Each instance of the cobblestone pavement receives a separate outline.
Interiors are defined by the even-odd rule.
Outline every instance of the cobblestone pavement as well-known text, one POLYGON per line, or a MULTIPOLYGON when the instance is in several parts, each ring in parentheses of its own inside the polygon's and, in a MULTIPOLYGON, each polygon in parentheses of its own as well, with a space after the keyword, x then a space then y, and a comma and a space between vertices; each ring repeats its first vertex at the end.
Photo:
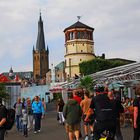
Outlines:
MULTIPOLYGON (((46 118, 42 120, 42 129, 40 133, 35 134, 34 135, 32 130, 31 132, 30 130, 29 135, 26 139, 23 135, 22 137, 22 133, 17 132, 15 128, 15 126, 10 132, 9 130, 7 137, 6 135, 5 140, 68 140, 68 137, 67 136, 63 125, 59 125, 59 124, 56 119, 56 113, 54 105, 52 105, 52 102, 49 106, 48 113, 46 114, 46 118)), ((122 128, 122 132, 123 134, 124 140, 132 140, 133 131, 131 127, 126 127, 128 128, 122 128)), ((84 140, 84 138, 81 139, 84 140)))

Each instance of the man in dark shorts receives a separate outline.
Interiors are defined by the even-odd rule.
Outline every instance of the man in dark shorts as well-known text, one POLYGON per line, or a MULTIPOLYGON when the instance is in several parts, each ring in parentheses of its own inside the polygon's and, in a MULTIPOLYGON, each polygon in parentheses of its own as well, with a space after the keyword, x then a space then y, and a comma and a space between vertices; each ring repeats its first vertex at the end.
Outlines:
POLYGON ((83 115, 82 119, 83 117, 84 126, 85 136, 85 140, 88 140, 88 134, 89 136, 88 131, 89 130, 88 125, 90 128, 91 134, 93 134, 93 126, 94 120, 94 116, 92 113, 89 117, 89 120, 88 121, 84 121, 88 112, 91 102, 91 98, 89 98, 89 92, 88 91, 84 91, 84 98, 81 102, 80 105, 82 109, 83 115))
POLYGON ((95 114, 94 132, 93 140, 99 140, 101 138, 101 134, 105 131, 109 132, 108 133, 107 138, 107 140, 113 140, 114 138, 116 127, 116 126, 113 114, 114 114, 113 111, 113 107, 111 103, 109 97, 108 99, 107 94, 104 94, 104 87, 103 86, 97 87, 96 91, 97 95, 94 97, 92 99, 88 115, 86 116, 85 121, 87 121, 89 117, 93 110, 95 114))
POLYGON ((4 140, 4 137, 6 129, 5 130, 4 123, 6 122, 6 118, 7 112, 5 106, 2 105, 2 98, 0 98, 0 140, 4 140))

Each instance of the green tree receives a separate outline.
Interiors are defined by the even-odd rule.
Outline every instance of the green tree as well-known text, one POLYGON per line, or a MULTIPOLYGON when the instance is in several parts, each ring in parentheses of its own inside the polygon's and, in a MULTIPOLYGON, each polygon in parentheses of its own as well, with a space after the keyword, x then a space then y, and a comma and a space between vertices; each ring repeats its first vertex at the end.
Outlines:
POLYGON ((93 79, 91 76, 86 76, 81 79, 80 80, 80 87, 85 89, 89 91, 89 92, 93 91, 94 84, 93 79))
POLYGON ((6 88, 4 84, 2 83, 0 83, 0 97, 5 100, 9 98, 9 95, 7 91, 6 92, 6 88))
POLYGON ((130 63, 122 60, 110 60, 98 58, 96 58, 94 59, 89 61, 85 61, 79 64, 80 70, 81 75, 87 75, 98 72, 99 71, 105 70, 116 67, 128 64, 130 63))

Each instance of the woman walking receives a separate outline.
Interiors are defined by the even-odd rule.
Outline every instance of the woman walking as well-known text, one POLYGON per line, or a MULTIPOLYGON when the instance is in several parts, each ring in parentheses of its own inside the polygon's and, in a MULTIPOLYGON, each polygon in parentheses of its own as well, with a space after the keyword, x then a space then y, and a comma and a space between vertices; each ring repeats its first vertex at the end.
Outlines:
POLYGON ((59 123, 64 125, 64 121, 65 121, 63 114, 63 108, 65 104, 64 103, 63 99, 61 97, 58 101, 57 107, 57 111, 59 116, 59 123))
POLYGON ((35 96, 34 100, 32 104, 32 108, 35 121, 34 131, 35 135, 36 133, 41 131, 41 122, 42 114, 44 114, 44 109, 43 105, 38 96, 35 96))

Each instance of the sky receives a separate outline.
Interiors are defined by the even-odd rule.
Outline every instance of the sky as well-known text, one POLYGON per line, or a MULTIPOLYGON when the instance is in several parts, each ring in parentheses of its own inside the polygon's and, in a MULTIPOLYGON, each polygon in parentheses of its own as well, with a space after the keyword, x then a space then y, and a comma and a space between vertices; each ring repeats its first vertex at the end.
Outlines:
POLYGON ((95 29, 93 34, 94 40, 94 47, 95 55, 101 55, 105 52, 106 58, 122 58, 131 60, 140 61, 140 0, 79 0, 0 0, 0 73, 9 71, 11 66, 14 72, 25 71, 33 71, 33 61, 32 57, 33 44, 36 48, 39 14, 41 9, 42 18, 44 25, 45 43, 49 48, 49 63, 55 65, 59 64, 62 61, 64 61, 65 50, 64 43, 64 29, 77 22, 77 16, 81 16, 80 22, 92 27, 95 29))

